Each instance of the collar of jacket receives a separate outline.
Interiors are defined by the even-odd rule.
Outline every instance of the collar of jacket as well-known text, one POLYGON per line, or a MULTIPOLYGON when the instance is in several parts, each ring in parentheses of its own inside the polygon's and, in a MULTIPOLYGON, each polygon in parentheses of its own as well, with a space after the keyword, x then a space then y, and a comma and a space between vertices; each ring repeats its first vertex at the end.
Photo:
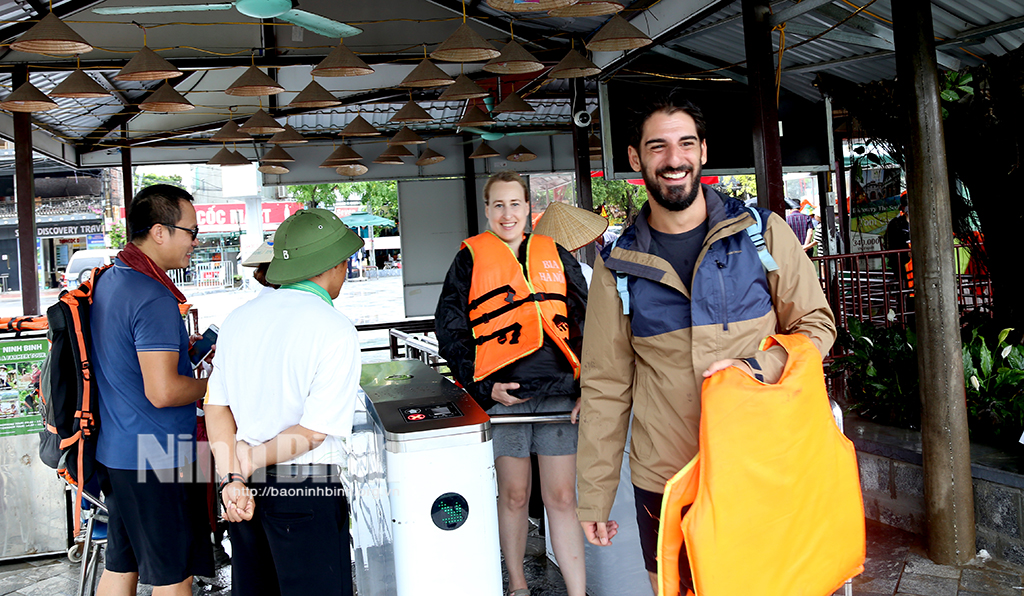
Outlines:
MULTIPOLYGON (((671 264, 661 258, 651 254, 651 234, 648 219, 651 210, 649 204, 645 204, 633 225, 625 231, 615 245, 607 245, 601 255, 605 266, 612 271, 645 278, 668 285, 689 296, 689 292, 679 278, 671 264)), ((730 198, 724 198, 709 186, 702 184, 708 219, 708 233, 694 268, 698 267, 714 242, 720 239, 742 231, 754 222, 743 202, 730 198)))

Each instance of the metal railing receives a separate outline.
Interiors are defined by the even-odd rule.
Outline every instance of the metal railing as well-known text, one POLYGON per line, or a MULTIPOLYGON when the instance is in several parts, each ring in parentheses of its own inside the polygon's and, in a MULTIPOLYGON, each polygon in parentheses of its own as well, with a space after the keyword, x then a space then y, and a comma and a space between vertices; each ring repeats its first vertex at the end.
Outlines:
MULTIPOLYGON (((902 268, 909 259, 909 249, 817 257, 813 258, 824 291, 835 316, 837 324, 845 327, 847 320, 852 317, 862 322, 888 327, 896 323, 906 324, 914 315, 914 290, 910 277, 902 268)), ((992 305, 992 281, 985 272, 980 272, 963 260, 969 258, 966 248, 957 244, 955 271, 958 304, 962 313, 992 305)))
POLYGON ((389 342, 390 356, 392 360, 401 357, 418 359, 436 370, 444 361, 439 354, 438 342, 435 338, 408 333, 392 327, 389 331, 389 342), (404 346, 404 355, 401 353, 404 346))
POLYGON ((211 261, 194 264, 186 269, 177 269, 169 271, 168 274, 176 286, 194 289, 232 287, 234 284, 234 263, 229 261, 211 261))

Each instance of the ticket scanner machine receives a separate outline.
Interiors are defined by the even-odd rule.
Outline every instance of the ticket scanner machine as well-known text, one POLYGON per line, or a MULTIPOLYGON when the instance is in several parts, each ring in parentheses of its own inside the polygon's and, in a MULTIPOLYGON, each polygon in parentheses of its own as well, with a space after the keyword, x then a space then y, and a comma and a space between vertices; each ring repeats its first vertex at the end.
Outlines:
POLYGON ((350 447, 351 502, 357 590, 360 596, 386 596, 470 594, 477 596, 502 596, 494 462, 489 418, 471 396, 419 360, 395 360, 362 365, 361 385, 365 410, 358 411, 350 447))

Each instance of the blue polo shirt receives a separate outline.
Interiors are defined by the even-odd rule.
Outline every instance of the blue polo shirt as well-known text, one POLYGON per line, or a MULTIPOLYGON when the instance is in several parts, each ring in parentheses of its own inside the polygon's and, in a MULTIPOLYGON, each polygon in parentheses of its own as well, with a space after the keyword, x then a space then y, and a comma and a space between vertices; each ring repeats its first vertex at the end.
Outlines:
POLYGON ((90 320, 94 372, 99 393, 99 430, 97 448, 97 460, 111 469, 162 469, 179 467, 193 460, 196 423, 196 408, 193 404, 177 407, 157 408, 147 399, 137 352, 160 351, 179 353, 178 374, 191 376, 192 370, 188 354, 189 339, 176 299, 166 287, 149 277, 130 268, 118 259, 100 278, 96 285, 90 320))

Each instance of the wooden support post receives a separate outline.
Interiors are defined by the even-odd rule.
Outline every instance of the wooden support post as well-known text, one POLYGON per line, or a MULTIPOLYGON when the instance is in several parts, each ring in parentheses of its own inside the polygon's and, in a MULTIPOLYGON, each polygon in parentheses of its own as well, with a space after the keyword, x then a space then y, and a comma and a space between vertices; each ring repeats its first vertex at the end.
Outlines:
POLYGON ((922 447, 925 502, 929 557, 938 564, 964 564, 975 555, 975 523, 959 321, 957 308, 950 196, 931 8, 930 0, 902 0, 892 3, 898 86, 902 105, 909 109, 910 143, 908 148, 907 177, 918 346, 918 364, 922 405, 922 447))
MULTIPOLYGON (((573 143, 575 158, 575 172, 578 208, 593 211, 592 181, 590 175, 590 161, 588 129, 573 124, 573 143)), ((586 112, 586 86, 583 78, 576 78, 572 80, 571 113, 574 115, 581 111, 586 112)), ((591 242, 583 250, 583 256, 586 263, 592 266, 596 257, 595 245, 591 242)))
POLYGON ((464 169, 464 187, 467 223, 467 237, 471 237, 480 233, 479 227, 478 204, 479 199, 477 195, 476 186, 475 167, 474 160, 469 157, 474 149, 472 143, 473 136, 464 132, 462 136, 465 143, 463 147, 464 169))
POLYGON ((131 150, 129 143, 128 145, 129 134, 127 125, 122 125, 121 135, 125 142, 120 149, 121 157, 121 165, 123 184, 125 215, 126 240, 131 240, 131 232, 128 228, 127 223, 132 200, 134 195, 131 150))
MULTIPOLYGON (((13 132, 15 151, 15 185, 16 207, 18 219, 18 234, 20 287, 24 315, 34 315, 41 314, 37 257, 32 134, 31 113, 13 112, 13 132)), ((26 65, 18 65, 12 73, 12 88, 17 88, 29 79, 26 65)))
POLYGON ((743 0, 742 4, 745 50, 747 59, 748 77, 753 117, 754 164, 759 206, 768 208, 782 216, 785 212, 785 189, 783 184, 778 112, 775 90, 771 30, 767 23, 770 10, 768 0, 743 0))

